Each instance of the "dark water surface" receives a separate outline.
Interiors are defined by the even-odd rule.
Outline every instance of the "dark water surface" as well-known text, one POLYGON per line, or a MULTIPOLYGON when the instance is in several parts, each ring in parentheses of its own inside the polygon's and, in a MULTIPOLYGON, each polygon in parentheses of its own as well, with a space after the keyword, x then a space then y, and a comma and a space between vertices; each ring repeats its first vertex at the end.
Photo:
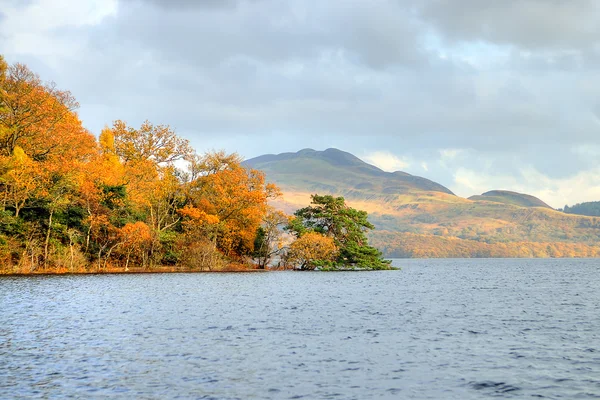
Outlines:
POLYGON ((168 398, 263 399, 310 398, 369 399, 373 398, 434 399, 528 398, 575 399, 600 398, 600 261, 591 260, 395 260, 403 271, 323 273, 282 272, 237 274, 177 274, 22 277, 0 277, 0 398, 168 398))

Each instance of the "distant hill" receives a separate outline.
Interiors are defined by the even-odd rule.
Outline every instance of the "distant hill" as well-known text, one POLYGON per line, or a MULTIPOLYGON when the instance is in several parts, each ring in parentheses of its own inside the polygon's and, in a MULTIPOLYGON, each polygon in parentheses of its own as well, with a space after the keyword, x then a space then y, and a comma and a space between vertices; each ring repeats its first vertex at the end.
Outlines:
POLYGON ((261 156, 245 161, 244 165, 265 171, 268 180, 280 186, 284 196, 273 204, 289 213, 309 204, 311 194, 328 194, 345 197, 349 206, 368 211, 370 220, 377 228, 370 235, 371 242, 388 256, 403 257, 600 257, 600 218, 567 214, 554 210, 541 200, 529 195, 506 191, 495 190, 467 199, 455 195, 446 187, 428 179, 401 172, 388 173, 348 153, 335 149, 320 151, 305 149, 298 152, 261 156))
POLYGON ((243 164, 253 168, 263 170, 270 179, 285 189, 298 189, 304 191, 335 194, 356 197, 371 197, 373 193, 388 194, 404 194, 419 191, 426 191, 439 192, 454 195, 449 189, 430 180, 399 171, 391 173, 382 170, 361 160, 352 154, 332 148, 322 151, 316 151, 312 149, 304 149, 295 153, 284 153, 276 155, 269 154, 246 160, 243 164))
POLYGON ((600 201, 596 201, 592 202, 588 202, 580 203, 574 205, 570 207, 567 204, 562 211, 569 214, 583 215, 588 216, 593 216, 597 217, 600 216, 600 201))
POLYGON ((469 197, 469 200, 475 200, 489 201, 525 207, 542 207, 552 209, 550 206, 538 198, 530 195, 509 191, 503 190, 494 190, 481 194, 483 195, 469 197))

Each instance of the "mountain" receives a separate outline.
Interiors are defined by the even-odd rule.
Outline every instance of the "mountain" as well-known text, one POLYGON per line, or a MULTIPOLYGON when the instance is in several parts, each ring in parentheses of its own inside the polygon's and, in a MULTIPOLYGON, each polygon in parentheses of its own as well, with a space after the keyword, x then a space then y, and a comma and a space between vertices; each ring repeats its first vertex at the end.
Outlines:
POLYGON ((439 192, 454 195, 449 189, 430 180, 399 171, 392 173, 386 172, 361 160, 352 154, 334 148, 330 148, 324 151, 316 151, 312 149, 304 149, 296 153, 268 154, 244 161, 245 166, 264 171, 270 179, 285 189, 292 189, 315 192, 324 192, 353 197, 370 196, 374 193, 391 194, 402 194, 417 191, 426 191, 439 192))
POLYGON ((244 165, 265 171, 268 181, 278 184, 284 195, 273 204, 289 213, 309 204, 311 194, 328 194, 345 197, 350 206, 367 211, 370 221, 377 227, 370 235, 371 242, 391 257, 600 257, 600 218, 567 214, 550 208, 545 202, 532 196, 504 190, 495 190, 467 199, 454 195, 451 190, 436 182, 402 172, 386 172, 357 158, 352 154, 335 149, 320 151, 305 149, 296 153, 270 154, 247 160, 244 165))
POLYGON ((525 207, 542 207, 551 209, 553 208, 538 198, 530 195, 509 191, 503 190, 494 190, 481 194, 483 195, 469 197, 469 200, 474 200, 489 201, 525 207))

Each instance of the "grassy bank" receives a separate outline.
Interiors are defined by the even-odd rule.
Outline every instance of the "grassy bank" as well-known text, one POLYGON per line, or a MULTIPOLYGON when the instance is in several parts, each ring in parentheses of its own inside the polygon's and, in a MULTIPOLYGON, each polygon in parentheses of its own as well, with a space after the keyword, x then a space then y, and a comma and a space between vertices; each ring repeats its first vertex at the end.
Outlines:
POLYGON ((183 266, 157 266, 149 268, 147 267, 132 267, 125 269, 122 267, 114 267, 98 268, 94 266, 87 268, 72 269, 66 268, 37 268, 33 270, 28 270, 16 268, 12 268, 0 269, 0 276, 26 276, 49 275, 85 275, 108 274, 144 274, 167 273, 224 273, 247 272, 264 272, 267 270, 261 269, 256 269, 253 265, 231 264, 221 268, 191 268, 183 266))

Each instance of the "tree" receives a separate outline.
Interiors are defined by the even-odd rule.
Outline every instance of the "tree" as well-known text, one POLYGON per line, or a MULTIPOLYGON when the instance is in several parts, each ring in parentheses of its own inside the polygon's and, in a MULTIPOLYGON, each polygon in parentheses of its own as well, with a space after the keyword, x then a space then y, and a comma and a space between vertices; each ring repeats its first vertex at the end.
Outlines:
POLYGON ((16 146, 20 146, 28 156, 37 161, 44 160, 52 153, 72 153, 74 149, 89 147, 94 140, 92 135, 86 132, 74 111, 79 105, 69 91, 58 90, 54 83, 43 84, 39 77, 22 64, 15 64, 8 67, 4 77, 0 79, 0 91, 2 106, 0 110, 0 155, 11 156, 16 146), (81 134, 88 134, 85 138, 81 134))
POLYGON ((27 201, 35 195, 41 189, 43 178, 35 162, 28 157, 18 145, 14 150, 13 155, 8 161, 7 166, 7 170, 0 178, 0 183, 4 185, 4 189, 3 210, 7 207, 14 209, 14 216, 18 218, 21 210, 25 207, 27 201))
MULTIPOLYGON (((4 59, 3 55, 0 55, 0 113, 4 113, 6 109, 6 102, 5 104, 6 96, 5 84, 6 78, 6 74, 8 69, 8 65, 4 59)), ((4 136, 3 135, 2 127, 0 125, 0 137, 4 136)))
POLYGON ((122 227, 119 231, 120 242, 119 245, 123 249, 122 251, 126 256, 125 270, 128 270, 130 259, 132 255, 140 260, 142 265, 146 267, 148 256, 148 252, 151 248, 153 240, 152 231, 149 226, 139 220, 138 222, 133 223, 129 223, 122 227))
POLYGON ((260 269, 264 269, 267 263, 262 261, 268 257, 268 251, 266 233, 264 228, 261 226, 257 229, 256 236, 254 242, 254 249, 252 255, 255 260, 256 260, 258 265, 260 269))
POLYGON ((253 257, 256 261, 260 269, 264 269, 271 262, 272 258, 283 250, 283 242, 282 240, 283 232, 282 228, 289 222, 288 216, 284 213, 271 207, 269 207, 260 227, 258 228, 254 242, 254 246, 253 257))
POLYGON ((178 136, 168 125, 154 125, 146 121, 138 128, 132 128, 122 121, 114 121, 112 128, 105 128, 100 137, 100 144, 106 158, 115 163, 114 159, 118 160, 123 169, 123 182, 127 189, 127 197, 130 213, 134 220, 143 220, 153 231, 153 241, 149 251, 151 264, 163 258, 160 251, 163 244, 162 239, 166 237, 173 237, 167 232, 180 224, 181 216, 178 211, 185 203, 186 199, 181 180, 182 173, 173 165, 177 161, 187 159, 193 154, 188 141, 178 136))
POLYGON ((318 266, 329 261, 333 261, 337 252, 337 248, 333 238, 324 235, 313 231, 314 232, 308 232, 293 242, 290 246, 287 256, 287 262, 302 270, 313 270, 318 266))
POLYGON ((193 152, 188 141, 178 136, 169 126, 163 125, 154 125, 147 121, 144 122, 139 129, 128 127, 124 121, 118 120, 114 122, 111 130, 114 138, 114 146, 116 154, 125 162, 150 160, 158 165, 172 164, 175 161, 183 159, 189 156, 193 152))
POLYGON ((64 174, 50 173, 49 178, 45 180, 42 199, 45 201, 48 215, 46 234, 44 245, 44 267, 47 267, 48 263, 49 247, 51 234, 53 227, 54 217, 56 213, 65 209, 71 204, 73 196, 76 191, 76 179, 74 176, 77 171, 72 174, 64 174))
POLYGON ((245 168, 240 164, 238 155, 228 155, 220 153, 207 153, 199 163, 201 169, 196 173, 197 178, 188 185, 187 193, 189 210, 195 209, 194 213, 211 217, 211 226, 217 246, 227 257, 238 257, 250 255, 253 249, 256 232, 267 212, 267 201, 279 195, 279 191, 276 186, 266 183, 264 174, 260 171, 245 168))
POLYGON ((111 223, 106 215, 90 216, 89 220, 91 239, 96 243, 97 259, 97 266, 98 270, 107 265, 112 252, 120 243, 120 230, 111 223))
POLYGON ((183 234, 179 236, 176 244, 179 254, 179 262, 187 268, 203 270, 206 268, 209 270, 216 269, 222 269, 225 263, 225 258, 221 252, 217 249, 217 239, 220 233, 221 229, 219 218, 214 215, 210 215, 196 207, 187 205, 178 211, 183 217, 182 229, 183 227, 183 234))
POLYGON ((8 68, 8 66, 2 55, 0 55, 0 85, 2 85, 6 77, 6 72, 8 68))
POLYGON ((366 232, 375 228, 367 219, 368 215, 365 211, 360 211, 347 206, 343 197, 334 197, 330 195, 321 196, 316 194, 312 198, 311 206, 300 209, 295 212, 295 219, 288 225, 288 229, 300 238, 308 232, 316 232, 326 236, 332 238, 339 251, 336 261, 343 266, 352 266, 367 269, 390 269, 390 261, 383 259, 380 251, 368 245, 366 232))
POLYGON ((125 180, 128 190, 129 199, 140 215, 144 216, 150 226, 158 233, 170 228, 179 223, 180 217, 177 211, 184 203, 185 198, 175 167, 170 165, 158 168, 146 159, 126 164, 125 171, 125 180))
POLYGON ((119 120, 102 131, 97 141, 82 125, 75 111, 78 104, 69 91, 58 90, 53 83, 45 83, 23 64, 8 65, 0 55, 0 261, 16 266, 15 270, 32 272, 42 264, 47 270, 68 267, 73 272, 85 258, 103 268, 116 260, 128 268, 132 263, 151 266, 158 262, 197 268, 224 268, 229 261, 246 262, 256 246, 263 267, 280 247, 280 228, 286 216, 269 209, 268 200, 279 194, 276 186, 266 183, 263 172, 245 168, 239 155, 213 151, 200 156, 193 152, 187 140, 178 137, 170 127, 146 122, 134 128, 119 120), (186 172, 177 168, 177 161, 189 163, 186 172), (255 241, 258 227, 263 234, 255 241))
POLYGON ((83 165, 79 190, 79 202, 87 215, 85 222, 86 229, 85 234, 85 253, 90 249, 92 232, 95 228, 93 224, 100 220, 100 215, 104 216, 106 221, 120 226, 128 221, 121 221, 126 214, 127 190, 125 179, 125 169, 114 150, 114 138, 110 130, 104 129, 99 137, 99 146, 95 154, 83 165))

